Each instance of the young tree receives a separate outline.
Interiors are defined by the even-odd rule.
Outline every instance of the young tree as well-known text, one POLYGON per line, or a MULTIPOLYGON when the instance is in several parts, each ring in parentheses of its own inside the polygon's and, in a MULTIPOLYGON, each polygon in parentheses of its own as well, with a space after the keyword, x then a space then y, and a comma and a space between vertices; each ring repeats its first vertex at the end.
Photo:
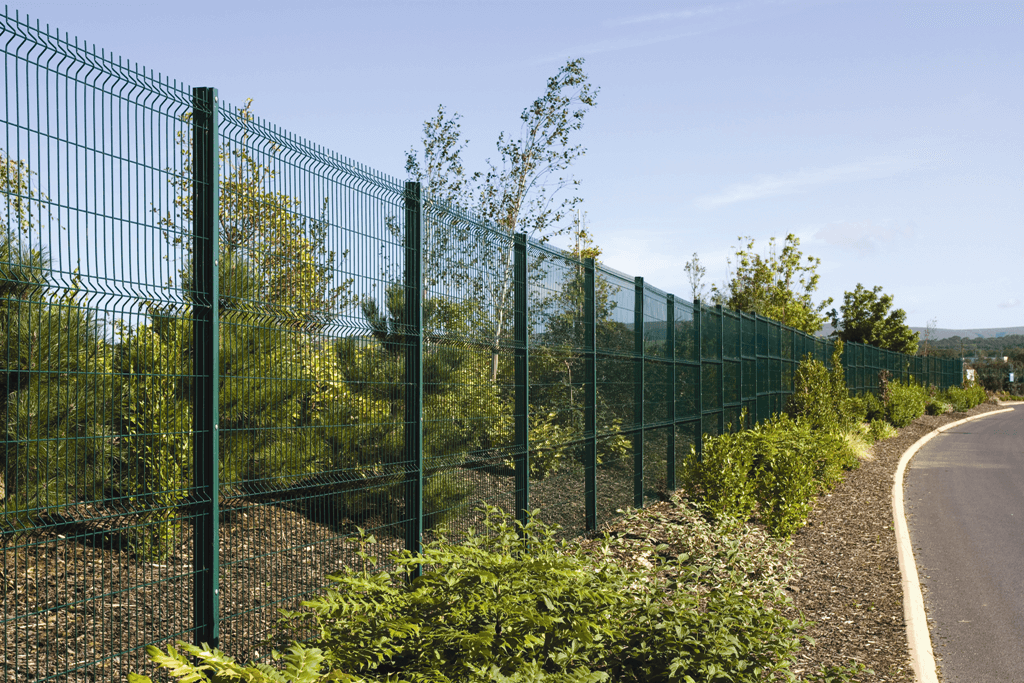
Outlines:
POLYGON ((834 331, 832 336, 845 342, 856 342, 911 355, 917 353, 919 333, 912 332, 905 322, 906 314, 903 309, 893 309, 893 296, 882 294, 882 287, 876 286, 869 291, 858 283, 854 291, 844 293, 844 302, 840 307, 840 311, 832 310, 829 315, 834 331))
POLYGON ((927 356, 930 354, 931 348, 930 348, 935 336, 935 330, 937 323, 937 319, 934 318, 928 321, 927 321, 924 334, 922 341, 923 351, 922 355, 927 356))
MULTIPOLYGON (((219 199, 220 251, 223 260, 237 255, 246 259, 263 278, 257 293, 264 310, 287 319, 289 327, 315 333, 353 303, 352 278, 338 280, 335 276, 338 260, 346 257, 348 252, 337 253, 327 248, 326 198, 317 218, 305 217, 300 199, 276 189, 274 168, 260 160, 250 141, 251 134, 244 133, 240 144, 222 143, 219 154, 222 171, 219 199)), ((171 175, 170 183, 175 191, 173 209, 161 217, 158 224, 163 227, 166 241, 185 250, 186 259, 178 274, 187 287, 190 280, 191 234, 180 226, 191 226, 193 218, 192 169, 192 140, 190 134, 181 131, 177 135, 185 173, 171 175)), ((243 127, 254 121, 250 98, 237 113, 243 127)))
POLYGON ((692 299, 695 300, 702 299, 704 295, 704 287, 703 280, 706 273, 706 268, 702 266, 697 253, 695 252, 690 260, 684 266, 684 271, 686 272, 691 289, 692 299))
POLYGON ((762 256, 754 251, 755 240, 750 237, 739 237, 739 241, 747 240, 746 246, 735 250, 735 271, 723 287, 712 285, 713 301, 738 311, 757 313, 809 334, 815 334, 828 318, 824 311, 832 302, 831 297, 815 304, 811 296, 818 286, 819 276, 816 271, 821 259, 804 255, 799 249, 800 240, 790 233, 785 239, 781 252, 777 251, 775 237, 769 240, 768 254, 762 256))
POLYGON ((458 208, 469 208, 505 236, 506 240, 481 239, 467 246, 469 234, 438 222, 432 233, 429 219, 425 239, 429 246, 425 249, 425 283, 441 268, 442 259, 453 258, 464 268, 484 310, 490 311, 489 334, 492 345, 492 380, 497 378, 498 358, 503 336, 507 331, 513 287, 513 253, 511 238, 521 232, 543 242, 570 229, 563 221, 580 201, 575 195, 556 202, 559 192, 579 185, 566 171, 586 150, 571 139, 581 129, 586 113, 596 102, 597 89, 592 86, 583 70, 584 59, 569 60, 548 82, 545 92, 520 114, 521 128, 518 138, 501 132, 497 141, 498 163, 489 162, 487 171, 467 176, 460 158, 465 145, 461 140, 457 113, 450 118, 442 106, 435 117, 424 124, 423 161, 415 151, 407 153, 407 168, 411 178, 424 184, 425 195, 458 208), (446 229, 464 244, 449 244, 450 238, 437 233, 441 229, 446 229))

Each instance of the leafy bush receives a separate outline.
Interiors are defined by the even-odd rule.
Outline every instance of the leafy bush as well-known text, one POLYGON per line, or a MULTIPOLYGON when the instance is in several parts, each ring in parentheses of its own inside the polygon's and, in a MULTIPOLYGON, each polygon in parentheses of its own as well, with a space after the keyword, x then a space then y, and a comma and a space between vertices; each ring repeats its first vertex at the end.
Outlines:
POLYGON ((987 394, 983 386, 975 382, 965 381, 961 387, 951 387, 942 393, 942 399, 950 404, 955 412, 964 412, 975 406, 985 402, 987 399, 987 394))
POLYGON ((924 414, 928 399, 928 393, 925 388, 915 384, 894 381, 888 383, 887 399, 885 403, 886 415, 889 422, 899 428, 906 426, 915 419, 924 414))
MULTIPOLYGON (((285 612, 282 624, 295 629, 313 628, 320 635, 312 643, 294 645, 286 655, 274 655, 283 671, 265 664, 242 666, 218 650, 181 644, 164 652, 153 646, 147 648, 152 660, 180 680, 203 681, 235 679, 284 682, 347 681, 351 683, 449 682, 566 683, 720 680, 743 682, 792 679, 793 654, 803 641, 801 622, 783 615, 788 599, 783 591, 793 567, 782 558, 782 548, 747 528, 729 526, 738 533, 728 536, 677 500, 677 520, 661 528, 657 546, 620 535, 607 537, 591 552, 553 540, 556 529, 545 527, 532 515, 525 525, 514 523, 496 508, 486 508, 486 535, 469 535, 463 544, 453 544, 443 536, 425 546, 421 555, 402 553, 391 557, 399 568, 395 575, 376 571, 374 557, 367 551, 374 538, 361 536, 360 568, 348 568, 330 578, 334 585, 324 597, 305 603, 310 612, 285 612), (625 569, 611 559, 625 550, 643 570, 625 569)), ((133 673, 128 680, 140 683, 151 680, 133 673)))
POLYGON ((795 379, 794 393, 790 395, 787 406, 787 411, 791 416, 803 419, 817 429, 821 429, 837 434, 847 432, 860 422, 861 407, 858 401, 850 399, 841 362, 843 350, 843 343, 837 340, 832 357, 832 369, 830 370, 821 362, 809 357, 799 363, 795 379))
POLYGON ((755 463, 755 449, 752 443, 752 434, 765 428, 760 425, 751 430, 725 433, 715 437, 705 437, 700 458, 692 447, 690 456, 683 465, 679 477, 681 485, 691 499, 699 503, 716 518, 731 517, 747 519, 756 507, 755 486, 752 474, 755 463))
POLYGON ((937 397, 930 397, 927 399, 925 412, 929 415, 935 416, 943 414, 952 410, 952 406, 946 402, 937 397))
POLYGON ((886 413, 885 406, 881 400, 875 395, 871 393, 867 393, 859 398, 864 407, 865 421, 870 422, 886 419, 886 413))
POLYGON ((780 536, 788 536, 801 526, 810 510, 811 501, 820 491, 831 489, 841 478, 843 470, 860 466, 855 451, 842 435, 816 428, 809 422, 780 415, 749 430, 705 438, 702 459, 693 454, 682 467, 682 483, 689 496, 716 518, 734 517, 745 520, 756 510, 771 533, 780 536))
POLYGON ((896 428, 884 420, 879 419, 875 419, 870 422, 868 431, 868 435, 872 442, 875 442, 896 436, 897 434, 896 428))

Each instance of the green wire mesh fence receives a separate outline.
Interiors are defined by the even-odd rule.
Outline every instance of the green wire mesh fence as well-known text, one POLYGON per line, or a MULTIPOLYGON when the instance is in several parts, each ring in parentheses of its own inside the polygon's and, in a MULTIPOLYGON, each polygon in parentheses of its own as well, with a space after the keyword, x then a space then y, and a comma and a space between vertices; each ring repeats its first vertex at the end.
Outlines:
MULTIPOLYGON (((800 358, 831 359, 832 345, 765 318, 681 300, 638 279, 502 230, 424 195, 418 184, 400 182, 335 154, 218 100, 213 88, 190 88, 7 13, 0 20, 4 59, 0 281, 5 442, 0 467, 4 680, 123 680, 129 670, 150 671, 143 648, 177 639, 217 643, 239 658, 265 658, 273 647, 277 613, 322 590, 326 575, 353 561, 357 527, 376 535, 379 554, 418 546, 444 524, 458 533, 477 526, 482 501, 518 515, 535 508, 571 537, 595 530, 623 508, 663 498, 675 486, 677 467, 700 448, 701 434, 716 434, 782 411, 800 358)), ((849 344, 843 362, 851 393, 877 391, 878 371, 943 387, 961 382, 959 364, 849 344)))

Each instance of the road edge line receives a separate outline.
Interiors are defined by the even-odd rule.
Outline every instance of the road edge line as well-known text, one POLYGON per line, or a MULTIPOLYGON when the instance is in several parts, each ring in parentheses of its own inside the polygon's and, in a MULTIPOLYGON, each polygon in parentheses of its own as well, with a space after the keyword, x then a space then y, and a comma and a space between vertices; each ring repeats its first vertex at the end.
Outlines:
POLYGON ((893 515, 897 546, 897 552, 902 581, 904 612, 909 650, 916 683, 938 683, 937 672, 917 569, 904 511, 903 479, 909 462, 919 449, 940 433, 972 420, 1013 411, 1012 407, 972 416, 941 426, 922 437, 905 451, 895 472, 892 496, 893 515))

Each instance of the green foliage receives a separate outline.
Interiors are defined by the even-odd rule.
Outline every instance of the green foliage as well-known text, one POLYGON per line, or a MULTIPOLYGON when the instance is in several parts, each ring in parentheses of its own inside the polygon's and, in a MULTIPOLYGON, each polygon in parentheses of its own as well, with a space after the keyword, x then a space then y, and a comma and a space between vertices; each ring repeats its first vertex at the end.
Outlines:
POLYGON ((941 393, 941 399, 951 405, 952 409, 957 412, 964 412, 975 406, 985 402, 988 398, 985 389, 981 384, 969 381, 965 381, 961 387, 951 387, 941 393))
POLYGON ((926 414, 933 416, 941 415, 952 410, 952 406, 948 403, 936 397, 929 397, 927 401, 925 410, 926 414))
POLYGON ((760 425, 752 430, 725 433, 715 437, 704 437, 701 456, 697 456, 695 449, 691 446, 691 455, 684 463, 679 476, 682 488, 691 499, 697 502, 717 519, 728 517, 748 519, 756 507, 754 472, 756 454, 752 441, 753 431, 764 428, 760 425))
POLYGON ((994 392, 1013 390, 1014 386, 1010 385, 1009 380, 1010 372, 1015 373, 1016 380, 1015 385, 1019 388, 1021 380, 1024 375, 1024 361, 1019 358, 1009 357, 1009 361, 1004 361, 1000 358, 996 359, 979 359, 972 362, 971 366, 975 371, 976 382, 986 390, 994 392))
MULTIPOLYGON (((45 252, 27 247, 10 232, 0 242, 0 335, 3 345, 0 402, 6 416, 0 466, 3 470, 2 491, 5 499, 2 529, 23 527, 44 520, 57 521, 61 509, 81 498, 101 498, 108 490, 114 435, 109 428, 109 385, 94 379, 111 373, 111 352, 91 311, 80 304, 74 288, 54 288, 49 279, 51 265, 45 252)), ((9 220, 17 218, 27 221, 26 232, 36 228, 28 208, 7 196, 9 220)))
POLYGON ((912 382, 890 381, 888 385, 887 395, 885 401, 886 419, 897 428, 905 427, 918 417, 924 414, 929 396, 926 389, 912 382))
MULTIPOLYGON (((256 286, 249 301, 259 304, 261 313, 275 316, 289 328, 317 332, 354 302, 351 278, 338 280, 339 262, 349 255, 347 251, 339 253, 328 249, 326 216, 329 207, 325 198, 318 219, 303 218, 304 207, 297 197, 277 190, 277 169, 260 162, 261 155, 250 143, 251 133, 245 132, 237 144, 225 143, 218 149, 222 174, 219 185, 220 259, 233 258, 248 262, 256 286)), ((178 271, 186 290, 191 277, 192 234, 181 231, 180 225, 193 225, 193 199, 192 172, 188 170, 181 174, 172 174, 169 182, 174 192, 173 209, 158 220, 168 243, 183 250, 187 260, 178 271)), ((193 142, 188 129, 177 133, 179 148, 185 170, 193 167, 193 142)), ((245 127, 255 120, 250 98, 237 113, 238 123, 245 127)), ((192 117, 190 113, 182 117, 187 121, 192 117)))
MULTIPOLYGON (((624 533, 611 535, 590 551, 553 540, 557 529, 545 527, 532 514, 525 525, 515 523, 495 508, 486 508, 485 534, 469 534, 462 544, 453 544, 442 534, 418 555, 402 553, 392 557, 397 573, 377 572, 371 537, 360 535, 359 567, 348 567, 330 578, 334 586, 321 598, 305 603, 308 611, 284 612, 284 628, 318 633, 313 642, 293 646, 287 655, 274 654, 278 665, 241 665, 217 650, 187 646, 148 649, 152 661, 182 681, 347 681, 351 683, 467 683, 501 682, 574 683, 721 680, 737 681, 792 680, 793 654, 803 641, 803 624, 782 614, 788 602, 784 589, 793 568, 782 556, 782 547, 734 521, 726 529, 710 523, 678 499, 671 518, 656 525, 657 538, 643 543, 624 533), (620 556, 634 557, 636 569, 625 568, 614 561, 620 556)), ((149 679, 133 675, 132 680, 141 683, 149 679)))
POLYGON ((694 253, 690 261, 686 262, 684 267, 691 289, 691 299, 695 301, 704 298, 704 286, 703 281, 706 274, 706 268, 702 265, 697 253, 694 253))
POLYGON ((829 314, 834 331, 833 336, 845 342, 856 342, 911 355, 917 354, 919 334, 911 331, 905 322, 906 314, 903 309, 892 310, 893 299, 892 295, 883 295, 880 285, 868 290, 858 283, 854 291, 844 293, 844 301, 838 314, 834 308, 829 314))
MULTIPOLYGON (((428 202, 471 210, 509 238, 519 232, 543 242, 570 229, 565 220, 581 200, 574 196, 555 204, 555 195, 579 184, 569 173, 571 166, 586 150, 573 139, 582 128, 586 114, 596 103, 596 91, 583 69, 584 59, 571 59, 548 80, 545 92, 522 111, 519 138, 502 132, 497 139, 498 164, 488 161, 488 170, 467 176, 460 157, 463 150, 458 113, 449 117, 442 105, 435 117, 424 124, 423 157, 414 149, 406 154, 406 168, 410 178, 421 182, 428 202)), ((424 283, 455 275, 463 281, 484 310, 494 311, 494 320, 481 320, 492 345, 491 381, 497 381, 500 349, 508 329, 514 281, 510 242, 474 239, 476 234, 461 222, 426 221, 424 283)))
POLYGON ((815 334, 826 320, 825 310, 833 301, 829 298, 815 304, 811 296, 818 287, 819 277, 816 271, 821 260, 811 256, 805 257, 799 249, 800 239, 790 233, 785 239, 781 252, 777 252, 775 238, 770 238, 767 256, 755 252, 753 238, 739 238, 741 242, 747 240, 746 247, 735 250, 735 269, 727 283, 720 288, 712 286, 712 300, 734 310, 759 314, 810 334, 815 334))
POLYGON ((873 393, 867 393, 860 397, 864 407, 865 417, 864 419, 869 422, 873 422, 877 420, 884 420, 886 416, 885 404, 873 393))
MULTIPOLYGON (((273 653, 273 659, 281 664, 279 669, 266 664, 243 666, 221 651, 206 644, 198 646, 179 641, 180 652, 170 644, 166 654, 154 645, 147 646, 147 653, 153 662, 184 683, 225 683, 230 680, 239 680, 251 683, 313 683, 326 680, 354 680, 348 677, 324 676, 320 673, 325 658, 323 652, 316 648, 307 648, 296 642, 286 654, 273 653)), ((152 683, 152 678, 130 672, 129 683, 152 683)))
POLYGON ((868 435, 872 442, 875 442, 894 437, 898 434, 897 429, 883 419, 872 419, 869 424, 868 435))
POLYGON ((841 479, 843 469, 856 468, 860 463, 842 433, 817 428, 809 421, 779 415, 748 430, 705 438, 702 457, 698 459, 694 453, 682 468, 682 483, 688 494, 715 517, 748 518, 755 510, 770 532, 779 536, 789 536, 804 523, 815 495, 831 488, 841 479))
POLYGON ((860 421, 858 417, 862 407, 859 401, 849 399, 842 365, 843 343, 839 340, 835 345, 831 362, 832 370, 827 369, 824 363, 809 357, 799 363, 794 384, 794 393, 790 395, 787 406, 787 412, 792 416, 808 422, 815 428, 827 431, 834 434, 842 434, 850 430, 860 421))

